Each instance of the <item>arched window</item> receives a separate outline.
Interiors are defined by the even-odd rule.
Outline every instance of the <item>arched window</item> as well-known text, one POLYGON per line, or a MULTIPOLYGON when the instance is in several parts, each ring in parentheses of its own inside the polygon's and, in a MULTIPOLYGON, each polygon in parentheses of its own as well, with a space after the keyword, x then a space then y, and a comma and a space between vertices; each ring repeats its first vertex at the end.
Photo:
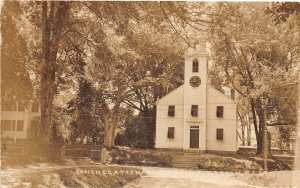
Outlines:
POLYGON ((196 59, 194 59, 193 62, 192 72, 198 72, 199 70, 199 61, 196 59))

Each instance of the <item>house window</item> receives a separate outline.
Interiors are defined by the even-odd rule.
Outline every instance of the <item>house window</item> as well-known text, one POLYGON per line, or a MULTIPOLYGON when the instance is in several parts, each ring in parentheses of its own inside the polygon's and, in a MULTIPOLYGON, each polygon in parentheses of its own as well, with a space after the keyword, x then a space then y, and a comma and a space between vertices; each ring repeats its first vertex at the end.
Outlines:
POLYGON ((31 131, 36 131, 38 127, 39 121, 38 119, 34 119, 31 121, 30 130, 31 131))
POLYGON ((12 120, 11 123, 12 127, 12 131, 15 131, 16 129, 16 120, 12 120))
POLYGON ((39 108, 39 103, 35 102, 33 102, 32 105, 32 112, 38 112, 39 108))
POLYGON ((217 129, 216 132, 216 139, 219 140, 223 140, 223 129, 217 129))
POLYGON ((199 61, 196 59, 194 59, 193 62, 192 72, 198 72, 199 70, 199 61))
POLYGON ((223 117, 224 107, 222 106, 217 106, 216 115, 218 118, 222 118, 223 117))
POLYGON ((11 120, 1 120, 1 129, 4 131, 11 131, 12 130, 11 127, 11 120))
POLYGON ((192 105, 191 110, 191 116, 196 117, 198 116, 198 105, 192 105))
POLYGON ((5 101, 2 107, 2 111, 15 111, 16 109, 16 104, 13 102, 5 101))
POLYGON ((25 111, 25 104, 20 102, 18 104, 18 111, 25 111))
POLYGON ((17 120, 17 131, 23 131, 24 127, 24 120, 17 120))
POLYGON ((174 134, 175 128, 173 127, 168 127, 168 132, 167 136, 168 138, 172 138, 173 139, 174 138, 174 134))
POLYGON ((175 106, 173 105, 169 105, 168 112, 168 116, 173 117, 175 116, 175 106))

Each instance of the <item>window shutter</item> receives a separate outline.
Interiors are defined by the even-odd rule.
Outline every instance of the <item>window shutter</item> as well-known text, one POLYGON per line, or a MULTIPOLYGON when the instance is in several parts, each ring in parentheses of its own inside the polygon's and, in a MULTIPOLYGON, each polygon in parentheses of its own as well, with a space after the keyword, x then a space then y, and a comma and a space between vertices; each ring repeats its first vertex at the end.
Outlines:
POLYGON ((192 66, 193 64, 192 71, 193 72, 198 72, 199 70, 199 62, 196 58, 195 60, 194 58, 193 62, 192 66))
POLYGON ((216 115, 218 118, 222 118, 223 117, 224 107, 222 106, 217 106, 216 115))
POLYGON ((198 116, 198 105, 192 105, 191 110, 191 116, 196 117, 198 116))
POLYGON ((219 140, 223 140, 223 129, 217 129, 216 132, 216 139, 219 140))
POLYGON ((174 134, 175 128, 173 127, 168 127, 168 132, 167 137, 170 138, 174 138, 174 134))
POLYGON ((168 112, 168 116, 173 117, 175 116, 175 106, 173 105, 169 105, 168 112))

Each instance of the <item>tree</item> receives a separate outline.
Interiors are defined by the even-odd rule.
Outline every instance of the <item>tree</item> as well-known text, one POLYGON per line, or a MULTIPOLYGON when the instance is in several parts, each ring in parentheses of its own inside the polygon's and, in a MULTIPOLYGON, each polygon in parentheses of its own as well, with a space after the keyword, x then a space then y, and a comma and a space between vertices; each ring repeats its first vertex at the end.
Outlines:
POLYGON ((277 3, 272 3, 272 4, 269 8, 268 6, 266 12, 270 14, 272 14, 273 20, 276 24, 278 24, 283 21, 284 22, 286 22, 289 17, 294 14, 298 15, 300 12, 300 3, 298 2, 275 2, 277 3))
MULTIPOLYGON (((182 60, 179 58, 183 52, 175 48, 172 49, 164 43, 158 35, 152 34, 159 32, 169 39, 171 45, 175 44, 174 40, 171 35, 167 36, 166 32, 169 31, 164 22, 164 15, 161 20, 160 14, 156 15, 150 19, 145 19, 146 15, 154 16, 146 11, 143 6, 149 7, 151 10, 160 11, 160 9, 156 9, 157 5, 152 3, 143 5, 136 3, 136 7, 142 6, 141 10, 143 13, 135 17, 126 16, 127 20, 123 21, 121 25, 117 23, 115 31, 111 27, 107 30, 104 22, 101 26, 105 37, 106 45, 103 41, 101 48, 95 49, 94 57, 91 61, 89 68, 92 82, 97 83, 99 91, 105 99, 106 107, 105 115, 103 117, 103 121, 107 143, 104 143, 110 147, 114 145, 113 141, 115 136, 115 131, 121 107, 126 106, 138 110, 142 117, 154 119, 153 114, 154 102, 159 98, 163 96, 164 92, 168 92, 178 86, 178 83, 182 83, 182 72, 183 64, 181 64, 182 60), (154 28, 152 24, 154 21, 159 30, 154 28), (171 49, 166 52, 166 48, 171 49)), ((155 125, 155 121, 147 121, 149 133, 149 138, 153 144, 155 125)))
POLYGON ((4 101, 10 101, 24 103, 28 104, 33 92, 32 83, 30 79, 30 73, 28 69, 29 60, 27 47, 26 42, 18 25, 20 18, 23 13, 19 2, 15 1, 5 1, 2 8, 1 15, 1 24, 2 22, 1 33, 2 44, 1 51, 1 89, 2 93, 1 97, 2 105, 4 101))
POLYGON ((82 138, 80 139, 86 138, 94 144, 103 144, 103 126, 101 122, 99 117, 101 114, 101 109, 98 108, 101 103, 102 99, 97 96, 99 94, 95 90, 92 83, 87 80, 83 78, 79 82, 79 90, 75 98, 69 101, 67 109, 68 113, 72 120, 70 123, 70 133, 69 138, 72 143, 75 143, 78 138, 82 138))
POLYGON ((41 15, 42 35, 42 61, 40 73, 41 73, 41 82, 40 80, 41 88, 41 135, 47 135, 47 131, 52 125, 52 117, 53 103, 55 90, 55 86, 57 67, 57 56, 59 48, 60 42, 63 36, 63 32, 66 25, 66 22, 70 8, 70 2, 66 2, 62 1, 58 2, 49 2, 45 1, 41 3, 42 9, 41 15))
MULTIPOLYGON (((108 135, 113 135, 115 131, 116 119, 116 115, 122 107, 121 103, 123 100, 121 96, 134 95, 133 90, 128 91, 128 88, 115 81, 118 80, 123 82, 128 74, 120 74, 120 67, 124 69, 124 63, 129 59, 133 62, 129 54, 116 54, 114 43, 106 36, 112 33, 120 38, 125 37, 129 40, 131 31, 135 30, 139 31, 139 26, 142 25, 144 29, 150 26, 156 28, 149 33, 164 30, 164 31, 172 29, 175 34, 187 42, 183 36, 187 32, 181 28, 185 28, 185 21, 191 19, 186 15, 190 14, 187 10, 188 6, 184 3, 172 3, 138 2, 131 3, 119 2, 26 2, 22 3, 23 9, 27 11, 25 16, 32 24, 30 32, 24 32, 27 36, 27 43, 34 44, 35 50, 31 50, 30 53, 35 55, 37 60, 43 60, 36 72, 40 80, 41 90, 41 100, 42 106, 40 135, 47 135, 52 125, 52 120, 55 96, 64 89, 68 87, 69 82, 76 79, 78 83, 82 74, 77 75, 78 64, 87 60, 91 54, 98 56, 99 64, 107 67, 95 67, 107 74, 109 84, 113 84, 113 88, 106 84, 99 91, 103 97, 107 97, 108 101, 103 109, 107 115, 103 122, 106 122, 105 131, 108 135), (37 29, 41 31, 39 36, 41 40, 36 41, 29 36, 30 33, 39 33, 37 29), (111 114, 110 108, 113 104, 114 109, 111 114), (42 48, 42 53, 37 49, 42 48)), ((158 83, 167 82, 167 76, 165 75, 155 79, 161 81, 158 83)), ((147 86, 143 86, 143 96, 149 89, 153 90, 154 87, 147 86)), ((107 140, 108 145, 113 145, 113 136, 108 136, 107 140)), ((128 43, 119 49, 133 49, 128 43)), ((143 54, 135 48, 136 53, 142 55, 151 55, 154 53, 143 54)), ((156 99, 158 97, 156 92, 151 100, 156 99)), ((148 105, 143 105, 146 107, 143 112, 147 112, 148 105)), ((169 91, 173 87, 163 88, 169 91)), ((165 61, 169 61, 171 57, 168 57, 165 61)), ((143 101, 148 104, 148 99, 143 101)), ((126 73, 130 73, 129 68, 126 73)), ((131 43, 135 42, 131 39, 131 43)))
POLYGON ((295 108, 295 101, 292 89, 287 85, 295 80, 295 75, 292 68, 295 62, 293 57, 299 55, 295 51, 296 47, 291 30, 287 30, 283 27, 277 27, 271 23, 268 15, 264 14, 265 4, 245 4, 233 3, 229 4, 225 3, 223 4, 217 4, 216 10, 219 12, 216 16, 212 18, 212 24, 210 30, 210 37, 212 54, 212 58, 214 62, 213 69, 219 72, 219 74, 224 76, 224 85, 234 89, 249 102, 252 115, 255 133, 257 141, 257 153, 261 155, 263 144, 263 136, 266 123, 264 120, 264 110, 266 107, 263 103, 264 98, 268 101, 267 105, 276 115, 269 113, 267 119, 278 121, 286 117, 282 113, 281 108, 289 109, 290 116, 294 117, 292 112, 295 108), (276 106, 274 101, 289 99, 291 105, 281 103, 282 106, 276 106), (285 93, 279 92, 285 89, 285 93), (256 19, 259 14, 260 19, 256 19))

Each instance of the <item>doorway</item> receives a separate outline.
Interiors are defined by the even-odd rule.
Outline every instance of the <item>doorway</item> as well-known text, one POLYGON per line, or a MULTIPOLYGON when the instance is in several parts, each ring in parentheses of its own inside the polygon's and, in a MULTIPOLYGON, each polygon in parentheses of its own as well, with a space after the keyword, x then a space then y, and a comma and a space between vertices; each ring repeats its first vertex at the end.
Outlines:
POLYGON ((190 129, 190 148, 199 148, 199 126, 191 126, 190 129))

